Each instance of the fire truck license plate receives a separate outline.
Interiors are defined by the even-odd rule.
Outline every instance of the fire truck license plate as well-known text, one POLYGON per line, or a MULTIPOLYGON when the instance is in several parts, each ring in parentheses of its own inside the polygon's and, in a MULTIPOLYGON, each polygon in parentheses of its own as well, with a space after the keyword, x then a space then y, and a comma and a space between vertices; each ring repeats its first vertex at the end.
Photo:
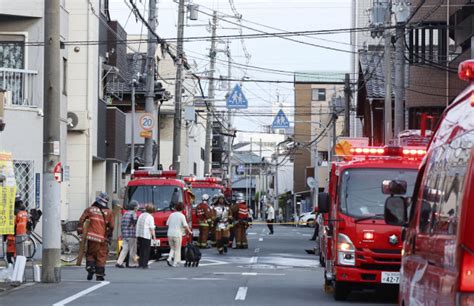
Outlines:
POLYGON ((398 272, 382 272, 381 275, 381 283, 392 284, 399 284, 400 280, 400 273, 398 272))

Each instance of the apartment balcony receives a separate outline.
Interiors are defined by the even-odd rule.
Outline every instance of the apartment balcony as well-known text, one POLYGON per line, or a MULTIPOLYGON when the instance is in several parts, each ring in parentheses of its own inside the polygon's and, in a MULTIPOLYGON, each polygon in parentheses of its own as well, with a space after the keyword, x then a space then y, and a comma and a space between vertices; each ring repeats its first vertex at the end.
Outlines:
POLYGON ((41 103, 42 97, 37 95, 43 91, 38 91, 37 84, 37 78, 38 72, 36 71, 20 69, 0 68, 0 89, 7 91, 7 105, 15 106, 34 107, 40 107, 41 103))

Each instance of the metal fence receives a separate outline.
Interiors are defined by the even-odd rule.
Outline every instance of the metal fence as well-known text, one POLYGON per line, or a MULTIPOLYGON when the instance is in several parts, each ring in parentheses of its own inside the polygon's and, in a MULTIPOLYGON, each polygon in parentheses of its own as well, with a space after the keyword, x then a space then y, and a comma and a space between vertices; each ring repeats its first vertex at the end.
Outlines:
POLYGON ((35 180, 34 161, 26 161, 14 160, 14 165, 15 177, 17 185, 17 193, 29 208, 35 208, 35 180))
POLYGON ((37 97, 35 97, 37 71, 26 70, 22 69, 0 68, 0 88, 12 93, 11 94, 11 101, 7 101, 12 105, 25 106, 39 106, 39 101, 37 97))

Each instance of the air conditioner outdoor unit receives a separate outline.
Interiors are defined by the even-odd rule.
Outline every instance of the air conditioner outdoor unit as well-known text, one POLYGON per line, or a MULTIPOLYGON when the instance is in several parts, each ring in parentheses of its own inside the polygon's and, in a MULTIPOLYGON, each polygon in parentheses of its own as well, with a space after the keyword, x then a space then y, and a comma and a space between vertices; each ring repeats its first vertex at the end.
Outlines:
POLYGON ((87 128, 87 122, 88 120, 86 111, 71 111, 67 113, 67 125, 68 131, 85 131, 87 128))

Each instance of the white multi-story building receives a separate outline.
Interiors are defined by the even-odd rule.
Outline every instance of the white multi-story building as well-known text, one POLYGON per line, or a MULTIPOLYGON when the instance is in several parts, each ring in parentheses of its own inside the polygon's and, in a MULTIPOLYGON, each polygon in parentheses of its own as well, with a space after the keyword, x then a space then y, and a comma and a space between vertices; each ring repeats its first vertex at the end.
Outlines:
MULTIPOLYGON (((0 132, 0 151, 11 152, 14 160, 16 180, 19 194, 30 208, 42 208, 42 189, 41 185, 43 168, 43 127, 44 49, 42 45, 36 43, 45 41, 44 32, 44 1, 40 0, 18 1, 0 0, 0 89, 6 90, 4 105, 4 120, 6 124, 4 132, 0 132)), ((66 132, 66 125, 67 87, 65 83, 68 68, 68 48, 61 49, 61 59, 56 59, 61 65, 62 80, 61 85, 61 133, 60 144, 61 162, 65 162, 67 157, 65 148, 66 132)), ((61 1, 60 17, 61 41, 68 41, 68 12, 65 7, 65 0, 61 1)), ((62 192, 61 203, 56 204, 64 207, 67 203, 67 185, 62 183, 62 192)))

